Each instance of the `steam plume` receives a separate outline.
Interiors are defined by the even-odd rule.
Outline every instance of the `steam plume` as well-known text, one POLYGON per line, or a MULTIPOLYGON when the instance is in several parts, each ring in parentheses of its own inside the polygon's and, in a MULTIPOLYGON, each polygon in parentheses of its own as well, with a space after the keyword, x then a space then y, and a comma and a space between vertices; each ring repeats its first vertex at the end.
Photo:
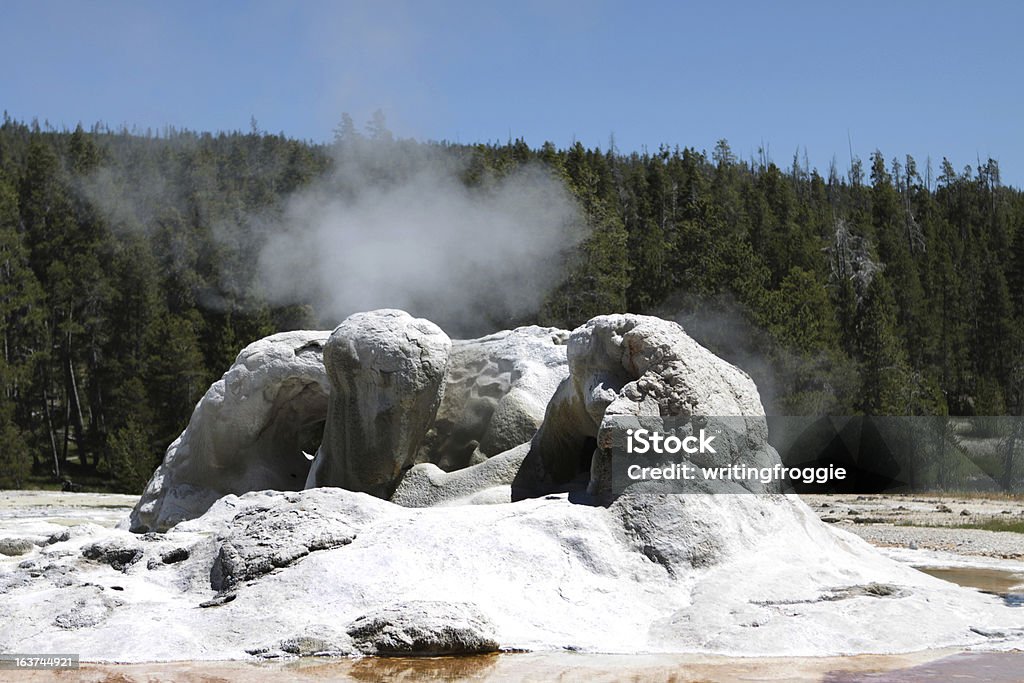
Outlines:
POLYGON ((259 283, 273 303, 313 302, 321 313, 337 321, 354 311, 393 306, 436 321, 451 332, 475 333, 504 324, 537 309, 545 292, 559 280, 563 253, 582 237, 582 219, 562 183, 544 168, 529 165, 498 179, 484 174, 479 185, 467 188, 462 176, 473 171, 467 159, 458 158, 452 149, 438 145, 411 145, 397 141, 360 139, 338 146, 335 167, 328 177, 289 199, 280 217, 266 228, 267 239, 259 257, 259 283))

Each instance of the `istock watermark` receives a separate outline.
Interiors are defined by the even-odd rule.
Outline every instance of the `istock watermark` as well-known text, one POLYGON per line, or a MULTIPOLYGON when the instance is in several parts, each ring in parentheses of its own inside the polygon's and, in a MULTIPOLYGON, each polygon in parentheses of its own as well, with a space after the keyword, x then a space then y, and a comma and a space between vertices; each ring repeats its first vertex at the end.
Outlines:
POLYGON ((711 444, 715 437, 707 435, 704 429, 700 430, 698 436, 691 435, 681 438, 673 434, 665 435, 659 432, 642 428, 637 430, 627 429, 627 452, 631 454, 645 454, 649 452, 664 454, 676 454, 683 452, 688 454, 703 453, 717 453, 711 444))

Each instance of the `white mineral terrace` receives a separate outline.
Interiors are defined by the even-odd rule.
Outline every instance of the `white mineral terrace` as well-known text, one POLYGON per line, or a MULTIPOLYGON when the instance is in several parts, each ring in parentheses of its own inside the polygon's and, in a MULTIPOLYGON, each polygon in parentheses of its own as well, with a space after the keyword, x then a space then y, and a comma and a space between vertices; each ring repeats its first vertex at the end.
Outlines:
MULTIPOLYGON (((510 650, 753 656, 810 656, 905 653, 942 648, 1012 649, 1024 646, 1024 611, 999 598, 924 574, 850 533, 826 524, 799 497, 769 492, 754 495, 612 494, 601 429, 608 416, 696 414, 764 416, 756 388, 748 376, 696 344, 677 324, 642 316, 604 316, 572 332, 529 327, 476 340, 452 341, 436 326, 393 310, 351 317, 334 332, 285 333, 251 344, 198 404, 189 426, 170 449, 129 518, 125 506, 135 500, 97 496, 76 499, 70 494, 0 493, 0 652, 74 652, 91 661, 233 660, 286 655, 461 654, 510 650), (312 463, 303 454, 309 428, 325 422, 323 439, 312 463)), ((715 443, 722 462, 770 466, 779 460, 756 419, 741 443, 715 443)))

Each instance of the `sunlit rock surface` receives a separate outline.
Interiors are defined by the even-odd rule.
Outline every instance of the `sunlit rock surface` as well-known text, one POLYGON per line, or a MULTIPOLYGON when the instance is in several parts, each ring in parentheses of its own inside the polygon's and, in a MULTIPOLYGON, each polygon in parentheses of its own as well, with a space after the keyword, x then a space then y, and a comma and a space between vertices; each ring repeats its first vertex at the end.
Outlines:
MULTIPOLYGON (((760 467, 780 463, 778 455, 767 442, 767 427, 757 388, 749 376, 696 343, 678 324, 650 316, 630 315, 598 316, 573 332, 568 343, 569 376, 559 387, 548 406, 544 421, 513 484, 513 498, 520 499, 572 487, 574 481, 586 486, 591 495, 608 500, 611 493, 611 455, 602 433, 609 428, 607 418, 626 416, 709 416, 713 417, 744 416, 744 430, 726 443, 720 437, 718 452, 700 466, 745 464, 760 467)), ((756 492, 776 492, 780 489, 757 488, 756 492)))
POLYGON ((779 495, 628 496, 607 507, 574 504, 563 495, 499 505, 407 508, 364 494, 333 488, 296 492, 257 492, 220 499, 206 514, 162 534, 139 535, 90 523, 67 535, 55 534, 60 525, 3 528, 4 536, 57 537, 24 555, 0 560, 0 650, 25 653, 41 643, 56 652, 79 652, 84 659, 114 661, 236 659, 290 654, 391 652, 405 642, 449 652, 487 648, 600 652, 697 652, 748 655, 812 655, 901 652, 949 646, 1021 647, 1024 616, 998 598, 940 581, 886 558, 855 536, 826 526, 798 498, 779 495), (213 569, 228 555, 241 557, 226 582, 213 569), (95 553, 96 547, 140 556, 116 567, 115 552, 95 553), (435 607, 440 603, 457 605, 445 620, 435 607))
POLYGON ((753 425, 725 448, 725 456, 762 464, 778 458, 765 441, 763 411, 751 379, 695 343, 676 324, 645 316, 603 316, 574 331, 564 347, 561 333, 532 327, 451 346, 436 327, 397 312, 374 312, 336 330, 328 348, 339 349, 344 377, 328 377, 319 358, 327 333, 278 335, 251 345, 200 403, 187 431, 175 442, 132 516, 133 528, 161 529, 183 518, 165 533, 135 534, 94 524, 0 529, 18 555, 0 557, 0 651, 32 651, 36 643, 94 660, 226 659, 304 654, 438 654, 511 649, 610 652, 692 652, 775 656, 902 652, 951 646, 1015 647, 1024 645, 1022 614, 999 599, 937 580, 887 558, 853 535, 828 527, 797 497, 777 494, 707 495, 609 491, 603 433, 609 416, 746 415, 753 425), (228 488, 284 488, 306 466, 301 426, 328 416, 327 394, 349 391, 336 438, 358 421, 352 440, 391 447, 366 451, 370 469, 418 461, 397 484, 392 499, 331 487, 219 495, 228 488), (412 410, 398 429, 391 406, 412 410), (397 345, 374 345, 398 330, 397 345), (547 405, 535 435, 540 404, 547 405), (304 396, 295 408, 287 397, 304 396))
POLYGON ((521 468, 523 461, 531 448, 528 442, 474 465, 451 472, 445 472, 432 463, 424 463, 415 466, 405 475, 391 499, 395 503, 410 507, 427 507, 435 505, 510 503, 512 496, 512 482, 521 468))
POLYGON ((530 440, 540 425, 549 399, 568 372, 565 347, 568 331, 532 326, 453 343, 429 321, 417 321, 401 311, 376 311, 352 316, 332 332, 292 332, 272 336, 247 346, 221 380, 214 384, 196 407, 187 429, 168 449, 130 520, 135 531, 165 530, 178 521, 197 517, 222 495, 264 489, 293 490, 329 484, 368 490, 381 497, 389 496, 406 470, 416 463, 425 463, 402 489, 404 505, 428 505, 469 495, 495 485, 508 485, 515 473, 502 466, 458 477, 459 486, 438 490, 443 473, 478 463, 530 440), (334 335, 335 385, 343 387, 344 398, 336 400, 334 421, 327 421, 332 384, 325 369, 323 348, 334 335), (325 442, 313 471, 309 462, 321 444, 325 442))
POLYGON ((337 486, 386 498, 390 496, 404 471, 414 464, 414 458, 425 433, 433 421, 442 395, 452 342, 443 331, 431 322, 395 309, 353 314, 334 330, 325 347, 324 362, 332 388, 323 440, 311 467, 306 487, 337 486))

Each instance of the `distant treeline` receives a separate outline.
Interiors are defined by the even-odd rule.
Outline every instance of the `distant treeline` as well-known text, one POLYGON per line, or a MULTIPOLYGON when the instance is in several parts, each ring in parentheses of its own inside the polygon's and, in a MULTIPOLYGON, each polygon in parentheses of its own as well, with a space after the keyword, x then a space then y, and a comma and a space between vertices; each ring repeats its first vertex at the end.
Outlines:
POLYGON ((744 366, 767 391, 766 408, 778 414, 1020 415, 1024 401, 1024 194, 1001 183, 995 160, 957 171, 946 159, 935 165, 873 154, 866 170, 857 158, 843 173, 833 167, 824 176, 797 156, 785 171, 766 157, 738 160, 723 139, 711 153, 667 147, 644 154, 551 145, 422 143, 393 139, 379 117, 361 135, 346 116, 333 145, 317 145, 259 131, 213 134, 169 130, 157 136, 101 127, 61 131, 4 119, 0 138, 0 488, 71 479, 94 486, 137 492, 210 383, 222 374, 245 344, 276 331, 331 325, 308 303, 271 307, 255 287, 240 288, 230 283, 251 282, 264 236, 245 217, 279 209, 285 198, 327 173, 353 138, 411 149, 424 145, 443 148, 460 162, 466 187, 482 186, 524 164, 539 164, 566 182, 590 227, 588 238, 566 258, 563 283, 549 292, 541 309, 510 322, 574 326, 597 314, 620 311, 655 313, 680 320, 709 347, 744 366))

